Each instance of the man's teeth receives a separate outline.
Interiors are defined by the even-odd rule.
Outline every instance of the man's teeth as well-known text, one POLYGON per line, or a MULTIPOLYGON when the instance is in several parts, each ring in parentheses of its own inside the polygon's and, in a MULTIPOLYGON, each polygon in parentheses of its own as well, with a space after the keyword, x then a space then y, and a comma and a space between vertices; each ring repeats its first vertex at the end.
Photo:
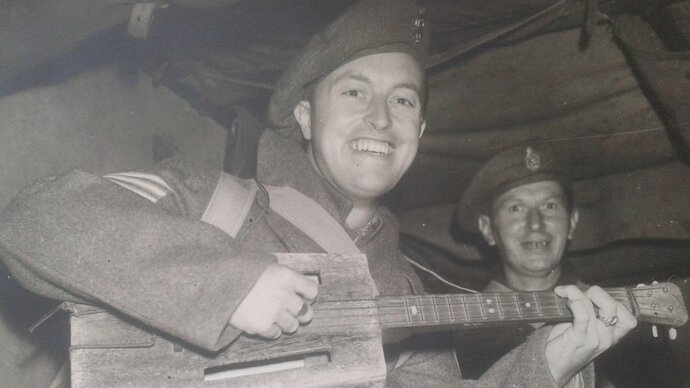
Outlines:
POLYGON ((386 142, 378 141, 370 139, 358 139, 352 142, 352 146, 354 150, 369 152, 379 154, 386 155, 392 151, 392 147, 386 142))
POLYGON ((523 242, 522 245, 528 248, 533 249, 541 248, 545 248, 549 243, 548 241, 535 241, 533 242, 523 242))

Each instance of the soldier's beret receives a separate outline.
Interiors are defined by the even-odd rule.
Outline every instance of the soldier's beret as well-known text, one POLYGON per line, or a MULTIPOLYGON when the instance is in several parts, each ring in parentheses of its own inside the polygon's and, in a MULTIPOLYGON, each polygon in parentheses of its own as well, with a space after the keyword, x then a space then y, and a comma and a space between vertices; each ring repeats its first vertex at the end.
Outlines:
POLYGON ((559 182, 569 191, 572 184, 566 166, 551 147, 542 144, 540 145, 524 145, 507 149, 497 154, 481 167, 462 196, 457 206, 456 213, 456 222, 463 230, 473 233, 479 233, 477 222, 479 215, 486 212, 493 203, 500 195, 513 188, 531 183, 551 180, 559 182))
POLYGON ((294 125, 293 108, 306 97, 305 90, 321 77, 325 76, 342 65, 355 59, 372 54, 388 52, 402 52, 411 54, 423 67, 430 42, 428 28, 424 26, 426 22, 424 5, 418 0, 363 0, 350 7, 310 40, 285 71, 275 86, 268 108, 268 119, 275 127, 285 127, 294 125))

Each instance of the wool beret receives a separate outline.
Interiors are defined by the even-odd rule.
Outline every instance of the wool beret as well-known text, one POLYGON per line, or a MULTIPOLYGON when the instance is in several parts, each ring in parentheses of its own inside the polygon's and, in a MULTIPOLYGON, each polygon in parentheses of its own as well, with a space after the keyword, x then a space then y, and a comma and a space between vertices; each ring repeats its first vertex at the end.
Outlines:
POLYGON ((388 52, 401 52, 410 54, 423 66, 425 62, 430 43, 429 31, 425 24, 426 11, 420 0, 363 0, 350 7, 311 39, 287 68, 275 86, 268 108, 268 119, 275 127, 288 127, 296 124, 293 114, 294 107, 306 97, 305 92, 315 81, 337 69, 342 65, 355 59, 369 55, 388 52))
POLYGON ((479 215, 486 212, 488 206, 492 205, 494 200, 504 193, 513 188, 531 183, 543 181, 557 181, 567 190, 571 190, 571 180, 563 161, 559 159, 552 147, 544 144, 538 145, 524 145, 506 149, 493 157, 480 168, 461 198, 456 209, 456 223, 465 231, 473 233, 479 233, 477 222, 479 215))

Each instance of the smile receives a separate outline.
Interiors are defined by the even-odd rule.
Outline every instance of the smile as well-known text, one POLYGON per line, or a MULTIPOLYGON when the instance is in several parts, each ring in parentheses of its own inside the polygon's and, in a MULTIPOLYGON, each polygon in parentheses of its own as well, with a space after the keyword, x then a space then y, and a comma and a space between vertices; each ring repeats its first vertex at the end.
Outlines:
POLYGON ((356 151, 365 152, 375 155, 379 155, 383 156, 393 152, 394 149, 390 143, 383 141, 371 139, 356 139, 350 143, 352 149, 356 151))
POLYGON ((550 245, 550 241, 526 241, 521 243, 522 246, 528 249, 542 249, 547 247, 550 245))

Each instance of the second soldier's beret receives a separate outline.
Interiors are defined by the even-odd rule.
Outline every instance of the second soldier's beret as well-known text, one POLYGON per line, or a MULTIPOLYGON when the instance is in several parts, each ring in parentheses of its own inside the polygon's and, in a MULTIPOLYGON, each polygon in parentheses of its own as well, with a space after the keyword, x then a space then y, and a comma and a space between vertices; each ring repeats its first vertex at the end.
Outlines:
POLYGON ((275 86, 268 108, 268 119, 275 127, 286 127, 294 125, 293 108, 305 97, 305 90, 315 81, 348 62, 367 55, 388 52, 402 52, 411 54, 423 67, 430 42, 428 30, 425 26, 425 9, 420 0, 363 0, 349 8, 310 40, 285 71, 275 86))
POLYGON ((550 146, 542 145, 526 145, 510 148, 500 152, 483 165, 475 176, 459 201, 456 211, 456 221, 462 230, 473 233, 479 233, 477 221, 479 215, 486 212, 488 208, 500 195, 513 188, 531 183, 550 180, 560 182, 566 190, 570 190, 571 181, 566 168, 562 160, 558 158, 556 153, 550 146))

